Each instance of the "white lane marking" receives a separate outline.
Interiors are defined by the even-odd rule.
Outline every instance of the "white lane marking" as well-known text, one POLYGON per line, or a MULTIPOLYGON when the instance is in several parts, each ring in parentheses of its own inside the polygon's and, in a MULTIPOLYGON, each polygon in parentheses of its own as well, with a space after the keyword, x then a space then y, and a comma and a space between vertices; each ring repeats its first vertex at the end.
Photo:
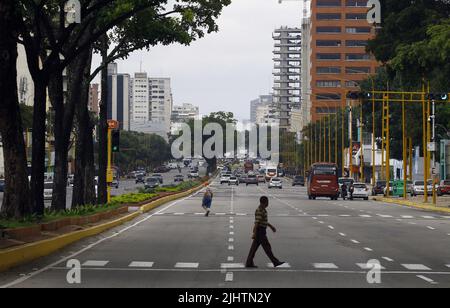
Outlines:
POLYGON ((364 250, 371 252, 374 250, 368 247, 365 247, 364 250))
POLYGON ((324 224, 324 222, 323 221, 319 221, 320 224, 324 224))
POLYGON ((221 266, 222 269, 230 269, 245 268, 245 265, 242 263, 222 263, 221 266))
POLYGON ((404 215, 400 217, 403 217, 401 218, 408 219, 412 219, 415 217, 407 215, 404 215))
MULTIPOLYGON (((285 263, 281 265, 276 268, 291 268, 291 265, 289 263, 285 263)), ((274 267, 273 263, 267 263, 267 267, 270 268, 274 268, 274 267)))
POLYGON ((328 227, 329 229, 334 230, 335 228, 333 226, 329 225, 328 227))
POLYGON ((381 258, 389 262, 394 262, 394 260, 388 257, 383 257, 381 258))
POLYGON ((185 215, 185 213, 174 213, 174 215, 180 216, 181 215, 185 215))
POLYGON ((248 214, 242 213, 238 213, 235 215, 240 216, 245 216, 248 214))
POLYGON ((319 218, 315 217, 312 217, 313 220, 317 220, 319 218))
POLYGON ((430 226, 427 226, 428 229, 432 230, 436 230, 436 229, 430 226))
POLYGON ((355 244, 360 244, 360 242, 356 240, 352 239, 351 242, 353 242, 355 244))
POLYGON ((228 250, 234 250, 234 246, 233 245, 229 245, 228 248, 228 250))
POLYGON ((195 213, 195 215, 205 215, 205 213, 195 213))
POLYGON ((432 270, 428 267, 424 265, 420 264, 401 264, 403 267, 409 270, 418 271, 430 271, 432 270))
POLYGON ((175 264, 175 268, 197 268, 199 267, 199 263, 191 263, 183 262, 179 262, 175 264))
POLYGON ((92 260, 88 260, 82 264, 82 266, 91 267, 103 267, 105 266, 110 262, 108 261, 92 260))
POLYGON ((326 214, 323 214, 319 215, 316 216, 320 217, 328 217, 330 216, 326 214))
POLYGON ((313 264, 314 268, 319 269, 338 269, 338 268, 335 264, 331 263, 315 263, 313 264))
POLYGON ((225 281, 228 282, 232 282, 234 277, 234 274, 232 272, 228 272, 226 275, 225 281))
POLYGON ((394 216, 388 215, 377 214, 377 216, 381 217, 382 218, 391 218, 394 216))
POLYGON ((433 285, 439 284, 433 280, 432 279, 422 275, 418 275, 415 277, 417 277, 431 284, 435 284, 433 285))
POLYGON ((234 233, 235 232, 231 231, 230 230, 229 235, 234 235, 234 233))
POLYGON ((152 268, 154 264, 154 262, 146 262, 134 261, 129 264, 129 267, 134 268, 152 268))
POLYGON ((342 233, 338 233, 343 237, 346 237, 346 234, 342 233))
POLYGON ((435 217, 431 216, 422 216, 422 218, 427 219, 435 219, 435 217))
POLYGON ((230 242, 234 242, 234 238, 229 238, 228 242, 229 241, 230 242))
MULTIPOLYGON (((370 270, 374 268, 373 265, 375 264, 367 263, 357 263, 356 265, 362 269, 365 270, 370 270)), ((381 270, 385 270, 385 267, 381 266, 380 268, 381 270)))
POLYGON ((370 218, 373 216, 367 215, 359 215, 360 217, 365 218, 370 218))
POLYGON ((227 262, 233 262, 234 261, 234 257, 233 256, 229 256, 227 259, 227 262))
POLYGON ((351 217, 351 215, 343 214, 345 215, 338 215, 341 217, 351 217))

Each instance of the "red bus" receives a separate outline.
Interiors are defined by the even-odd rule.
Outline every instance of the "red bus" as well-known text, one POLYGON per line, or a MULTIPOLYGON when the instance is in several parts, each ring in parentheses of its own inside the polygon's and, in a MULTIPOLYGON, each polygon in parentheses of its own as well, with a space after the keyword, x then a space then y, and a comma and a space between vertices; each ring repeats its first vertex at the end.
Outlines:
POLYGON ((314 200, 318 197, 327 197, 333 200, 338 200, 339 194, 338 173, 337 175, 338 166, 333 163, 317 163, 312 165, 309 174, 308 178, 307 185, 308 196, 310 200, 314 200))

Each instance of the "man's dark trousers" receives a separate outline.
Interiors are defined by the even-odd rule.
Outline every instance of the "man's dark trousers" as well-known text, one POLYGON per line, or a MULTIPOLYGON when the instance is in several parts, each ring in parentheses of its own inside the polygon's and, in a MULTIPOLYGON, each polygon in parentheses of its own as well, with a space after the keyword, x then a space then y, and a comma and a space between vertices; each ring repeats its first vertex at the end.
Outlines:
POLYGON ((272 263, 276 264, 280 262, 273 254, 272 249, 267 237, 266 228, 260 227, 258 227, 256 232, 256 236, 252 244, 246 264, 246 266, 253 266, 254 264, 253 260, 260 245, 262 246, 266 254, 272 262, 272 263))

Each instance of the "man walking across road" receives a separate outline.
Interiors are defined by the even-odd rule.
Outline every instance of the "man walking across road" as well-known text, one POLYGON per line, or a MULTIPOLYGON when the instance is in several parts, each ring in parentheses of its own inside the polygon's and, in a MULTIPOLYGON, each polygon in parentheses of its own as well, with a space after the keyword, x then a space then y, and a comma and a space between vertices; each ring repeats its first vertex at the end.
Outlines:
POLYGON ((268 197, 264 196, 260 198, 260 204, 255 213, 255 222, 253 230, 253 235, 252 237, 253 241, 248 257, 246 264, 246 268, 258 268, 255 265, 253 260, 260 245, 262 246, 266 254, 272 262, 275 268, 285 263, 286 262, 280 262, 273 254, 272 249, 267 237, 267 226, 275 233, 277 228, 268 223, 268 216, 266 208, 269 206, 269 202, 268 197))
POLYGON ((203 197, 202 204, 203 209, 206 211, 205 216, 207 217, 209 216, 212 203, 213 194, 210 188, 207 188, 207 189, 203 197))

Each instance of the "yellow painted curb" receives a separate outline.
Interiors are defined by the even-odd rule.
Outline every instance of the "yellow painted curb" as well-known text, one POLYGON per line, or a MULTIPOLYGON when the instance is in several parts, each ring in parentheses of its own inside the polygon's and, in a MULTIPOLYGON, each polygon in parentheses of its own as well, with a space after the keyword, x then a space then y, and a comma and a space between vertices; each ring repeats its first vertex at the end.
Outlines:
POLYGON ((0 251, 0 272, 4 271, 11 268, 34 260, 38 258, 46 256, 68 245, 88 237, 96 235, 105 231, 123 224, 137 217, 143 213, 150 211, 165 203, 185 197, 203 188, 204 183, 199 186, 182 193, 165 197, 145 205, 141 207, 139 212, 136 212, 115 220, 83 230, 71 232, 57 237, 28 244, 0 251))
POLYGON ((433 205, 423 204, 405 200, 398 200, 390 198, 383 198, 377 199, 379 198, 374 198, 375 201, 377 201, 394 204, 402 205, 411 207, 423 210, 438 212, 443 213, 450 213, 450 208, 438 207, 433 205))

